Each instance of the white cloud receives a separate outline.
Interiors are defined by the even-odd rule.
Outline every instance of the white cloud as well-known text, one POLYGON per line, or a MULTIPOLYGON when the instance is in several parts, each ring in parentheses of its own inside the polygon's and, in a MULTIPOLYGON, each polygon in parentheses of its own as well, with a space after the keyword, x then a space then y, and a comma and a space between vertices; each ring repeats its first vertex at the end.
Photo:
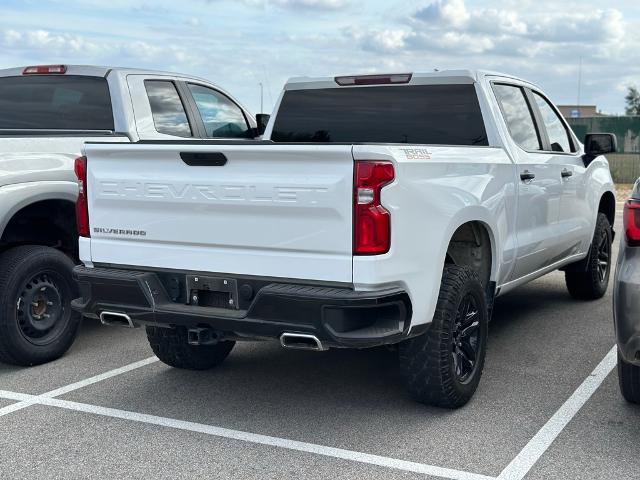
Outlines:
POLYGON ((406 49, 423 50, 434 49, 447 52, 455 56, 471 54, 513 55, 530 57, 552 52, 558 49, 569 52, 573 49, 567 45, 578 44, 586 50, 586 54, 595 57, 612 46, 620 46, 625 37, 626 27, 623 15, 619 10, 577 10, 572 8, 535 11, 528 14, 514 8, 468 8, 464 0, 437 0, 418 10, 406 20, 409 30, 383 28, 379 30, 369 29, 368 34, 360 37, 363 47, 369 49, 378 49, 383 52, 406 49))
POLYGON ((437 0, 426 7, 416 12, 415 17, 418 19, 431 24, 440 24, 443 22, 448 25, 457 28, 463 28, 469 21, 471 16, 466 7, 464 0, 437 0))
POLYGON ((177 62, 187 65, 196 65, 203 59, 186 49, 171 45, 158 45, 139 40, 118 42, 106 41, 101 42, 89 40, 83 36, 64 33, 54 33, 42 29, 20 32, 11 29, 0 32, 0 48, 31 52, 31 55, 43 57, 75 58, 77 63, 86 63, 90 64, 105 63, 117 66, 133 58, 137 59, 140 65, 146 66, 154 62, 162 61, 177 62))
POLYGON ((347 6, 349 2, 348 0, 271 0, 271 3, 282 7, 325 10, 336 10, 341 9, 347 6))
MULTIPOLYGON (((260 7, 264 8, 273 7, 279 7, 295 11, 296 10, 316 10, 320 11, 324 10, 328 11, 335 10, 339 10, 349 5, 351 0, 239 0, 239 3, 241 3, 251 7, 260 7)), ((225 0, 205 0, 209 3, 226 3, 225 0)))
POLYGON ((484 6, 462 0, 432 0, 427 5, 405 14, 404 18, 397 18, 398 26, 389 25, 387 21, 379 28, 369 25, 364 32, 348 34, 364 49, 380 56, 391 55, 408 66, 409 70, 427 69, 431 67, 448 68, 482 68, 513 73, 548 87, 551 96, 567 102, 575 102, 579 60, 583 63, 582 82, 583 96, 611 111, 605 104, 621 104, 622 100, 616 100, 615 86, 621 83, 640 83, 640 67, 636 59, 640 43, 639 17, 631 14, 632 9, 594 7, 594 3, 566 1, 562 3, 552 0, 524 0, 484 1, 484 6))
POLYGON ((532 38, 542 41, 553 42, 585 42, 594 43, 598 42, 613 43, 617 42, 623 38, 625 33, 624 17, 620 11, 613 9, 594 10, 587 13, 577 12, 555 12, 551 14, 537 15, 529 26, 532 38))
POLYGON ((0 29, 1 68, 25 64, 50 63, 107 64, 176 71, 198 75, 219 83, 256 110, 260 99, 258 82, 271 85, 273 99, 287 77, 303 75, 317 76, 358 73, 427 71, 433 68, 484 68, 512 73, 537 82, 556 100, 575 103, 579 57, 583 58, 583 97, 607 111, 622 111, 623 98, 616 86, 640 82, 640 65, 636 59, 640 43, 640 12, 635 7, 638 0, 618 0, 604 4, 596 0, 415 0, 408 2, 337 0, 180 0, 109 0, 44 0, 3 5, 0 29))
POLYGON ((529 27, 526 22, 521 19, 519 13, 515 11, 511 11, 503 9, 498 10, 494 9, 484 9, 473 13, 468 23, 469 29, 477 32, 506 34, 525 35, 528 33, 529 27))
POLYGON ((386 29, 381 31, 355 32, 347 30, 346 34, 360 43, 366 49, 374 51, 391 52, 400 50, 406 47, 407 40, 414 35, 412 32, 400 29, 386 29))
POLYGON ((91 55, 98 53, 100 48, 97 44, 77 35, 69 34, 53 34, 48 31, 39 29, 25 32, 19 32, 15 30, 4 30, 2 37, 2 45, 7 48, 28 49, 41 49, 56 54, 60 54, 66 52, 76 53, 81 52, 91 55))

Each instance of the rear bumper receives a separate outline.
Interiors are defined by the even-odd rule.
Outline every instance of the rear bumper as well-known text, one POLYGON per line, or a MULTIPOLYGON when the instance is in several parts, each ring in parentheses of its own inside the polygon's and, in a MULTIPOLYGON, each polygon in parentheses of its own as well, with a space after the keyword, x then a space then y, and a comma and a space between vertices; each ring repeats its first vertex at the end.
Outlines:
MULTIPOLYGON (((210 328, 222 333, 229 338, 278 338, 284 333, 299 333, 315 335, 325 346, 363 348, 396 343, 408 337, 412 310, 408 293, 396 288, 363 292, 344 287, 305 285, 290 283, 278 283, 265 279, 249 279, 226 276, 239 292, 234 309, 189 304, 192 284, 187 283, 185 273, 159 272, 104 268, 87 268, 79 265, 73 272, 79 283, 81 297, 73 301, 72 307, 86 316, 97 317, 104 311, 126 314, 135 325, 151 325, 169 327, 210 328)), ((203 273, 201 278, 212 278, 209 273, 203 273)), ((213 281, 223 278, 218 275, 213 281)))

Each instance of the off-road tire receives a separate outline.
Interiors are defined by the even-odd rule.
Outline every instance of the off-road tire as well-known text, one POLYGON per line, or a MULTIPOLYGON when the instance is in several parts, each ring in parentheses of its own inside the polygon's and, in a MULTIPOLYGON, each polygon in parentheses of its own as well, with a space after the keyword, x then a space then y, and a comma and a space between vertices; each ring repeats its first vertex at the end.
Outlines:
POLYGON ((640 367, 626 362, 618 351, 618 362, 617 366, 620 390, 623 396, 630 403, 640 404, 640 367))
POLYGON ((599 213, 597 219, 596 226, 593 239, 586 262, 586 269, 581 271, 565 271, 565 278, 566 285, 571 296, 577 299, 586 300, 593 300, 601 298, 606 292, 609 281, 611 269, 611 253, 612 233, 611 226, 608 219, 605 214, 599 213), (607 262, 606 273, 602 279, 599 268, 602 253, 599 249, 604 241, 608 257, 607 262))
POLYGON ((0 256, 0 362, 24 366, 29 366, 46 363, 58 358, 68 351, 75 339, 80 325, 81 315, 71 310, 71 301, 78 296, 76 283, 71 275, 75 263, 60 251, 44 246, 19 246, 3 252, 0 256), (35 295, 43 299, 39 307, 28 305, 29 300, 34 301, 35 295), (46 301, 45 294, 56 295, 55 301, 46 301), (34 313, 33 309, 39 308, 42 313, 34 313), (40 318, 35 320, 34 315, 40 318))
POLYGON ((235 342, 231 341, 221 341, 213 345, 189 345, 187 338, 187 330, 183 327, 170 328, 154 327, 147 327, 146 332, 149 343, 154 353, 163 363, 176 368, 192 370, 206 370, 214 367, 222 363, 233 349, 235 342))
POLYGON ((458 408, 466 404, 476 391, 483 369, 486 352, 488 325, 488 311, 485 291, 476 272, 469 268, 450 265, 445 265, 435 313, 431 324, 426 333, 401 343, 399 347, 399 360, 401 375, 408 391, 419 402, 434 406, 448 408, 458 408), (465 381, 461 382, 456 374, 453 356, 453 347, 454 331, 461 303, 470 294, 476 302, 478 313, 479 330, 477 346, 477 358, 474 369, 465 381))

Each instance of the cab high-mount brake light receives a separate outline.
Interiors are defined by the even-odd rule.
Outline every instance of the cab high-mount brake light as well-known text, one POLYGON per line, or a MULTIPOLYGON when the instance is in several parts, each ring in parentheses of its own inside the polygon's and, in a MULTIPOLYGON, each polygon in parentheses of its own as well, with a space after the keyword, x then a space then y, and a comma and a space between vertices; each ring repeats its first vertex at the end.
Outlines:
POLYGON ((25 68, 22 73, 23 75, 44 74, 66 74, 66 65, 42 65, 40 66, 29 66, 25 68))
POLYGON ((335 81, 338 85, 343 86, 374 85, 403 84, 409 83, 412 77, 412 73, 408 73, 404 74, 395 74, 373 75, 349 76, 345 76, 335 77, 335 81))

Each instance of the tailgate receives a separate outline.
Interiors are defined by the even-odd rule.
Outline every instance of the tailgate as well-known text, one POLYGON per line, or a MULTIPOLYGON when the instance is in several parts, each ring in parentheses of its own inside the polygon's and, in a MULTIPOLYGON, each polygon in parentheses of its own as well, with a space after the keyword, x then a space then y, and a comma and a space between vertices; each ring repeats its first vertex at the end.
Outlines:
POLYGON ((87 144, 89 213, 91 232, 91 261, 101 263, 273 277, 342 282, 352 282, 352 201, 353 163, 351 147, 347 145, 217 144, 159 143, 118 145, 87 144))

